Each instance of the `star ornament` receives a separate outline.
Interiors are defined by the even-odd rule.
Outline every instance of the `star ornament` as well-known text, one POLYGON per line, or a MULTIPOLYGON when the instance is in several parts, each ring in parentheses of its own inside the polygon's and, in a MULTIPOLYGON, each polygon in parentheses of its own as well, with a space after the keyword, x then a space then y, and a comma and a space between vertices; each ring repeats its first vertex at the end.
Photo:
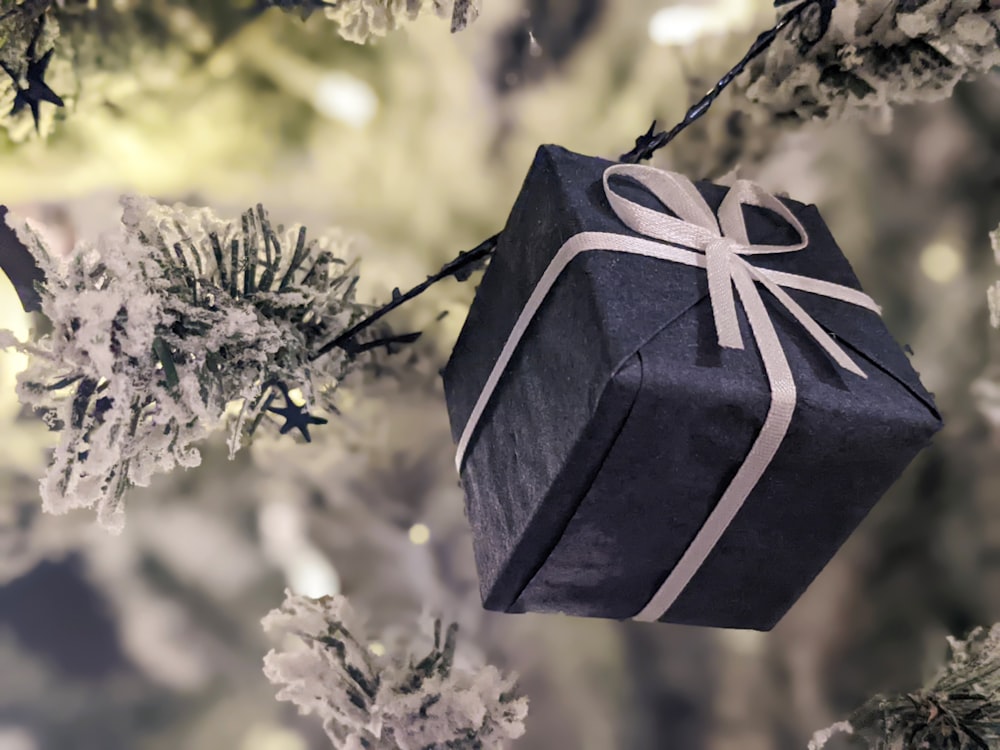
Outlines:
POLYGON ((305 405, 297 405, 291 398, 287 386, 279 382, 277 386, 281 391, 285 399, 286 405, 282 407, 266 406, 267 411, 274 413, 284 418, 285 422, 280 429, 280 434, 286 434, 293 429, 298 429, 308 443, 312 441, 309 432, 309 425, 314 424, 320 425, 329 423, 327 419, 310 415, 305 405))
POLYGON ((4 63, 0 62, 0 66, 13 82, 15 89, 15 98, 10 114, 17 115, 26 107, 30 109, 34 121, 36 132, 40 132, 40 105, 43 101, 59 106, 64 106, 64 101, 43 80, 55 49, 50 49, 40 58, 35 59, 35 52, 41 29, 40 23, 28 49, 28 62, 25 77, 27 86, 22 88, 21 79, 14 70, 4 63))

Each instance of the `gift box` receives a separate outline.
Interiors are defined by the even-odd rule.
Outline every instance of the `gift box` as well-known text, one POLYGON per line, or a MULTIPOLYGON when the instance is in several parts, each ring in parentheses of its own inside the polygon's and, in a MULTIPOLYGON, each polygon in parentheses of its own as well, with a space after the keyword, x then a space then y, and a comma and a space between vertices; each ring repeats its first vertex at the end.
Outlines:
POLYGON ((934 402, 861 287, 815 207, 771 196, 750 182, 721 186, 638 165, 621 165, 546 145, 537 152, 443 376, 485 608, 507 612, 559 612, 572 615, 768 630, 777 623, 941 424, 934 402))

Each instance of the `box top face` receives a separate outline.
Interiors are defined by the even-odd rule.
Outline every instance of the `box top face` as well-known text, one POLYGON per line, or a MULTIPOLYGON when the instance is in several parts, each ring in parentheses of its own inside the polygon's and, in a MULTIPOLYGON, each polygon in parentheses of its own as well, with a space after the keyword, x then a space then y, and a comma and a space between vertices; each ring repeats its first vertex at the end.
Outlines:
MULTIPOLYGON (((596 267, 587 277, 593 281, 591 290, 604 322, 603 334, 620 362, 641 348, 644 342, 708 294, 705 270, 653 259, 641 259, 649 265, 649 273, 616 272, 624 263, 634 264, 639 259, 618 253, 601 252, 585 254, 573 262, 596 267)), ((906 356, 883 323, 879 315, 865 308, 811 293, 788 289, 788 293, 829 333, 846 345, 851 356, 861 354, 860 367, 875 366, 887 372, 937 416, 935 405, 906 356)), ((576 154, 557 146, 540 147, 533 170, 541 163, 556 174, 574 231, 598 231, 641 237, 615 216, 604 194, 603 172, 615 162, 576 154)), ((757 267, 809 277, 861 290, 860 283, 815 207, 782 197, 809 235, 809 245, 801 251, 754 256, 748 259, 757 267)), ((793 245, 799 239, 790 225, 771 211, 753 206, 743 206, 750 242, 793 245)), ((673 215, 651 193, 634 182, 612 177, 611 184, 617 193, 641 205, 673 215)), ((695 184, 708 206, 716 213, 729 188, 702 181, 695 184)), ((765 289, 761 292, 772 315, 786 314, 765 289)))

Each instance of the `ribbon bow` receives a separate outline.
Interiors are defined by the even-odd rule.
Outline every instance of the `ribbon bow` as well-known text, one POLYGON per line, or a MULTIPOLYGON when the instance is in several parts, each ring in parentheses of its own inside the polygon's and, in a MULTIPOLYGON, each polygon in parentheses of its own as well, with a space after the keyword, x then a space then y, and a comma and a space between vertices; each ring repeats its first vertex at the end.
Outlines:
POLYGON ((758 255, 801 251, 808 246, 808 233, 787 206, 756 184, 741 180, 732 186, 720 206, 717 217, 687 177, 642 165, 622 164, 608 167, 603 174, 604 191, 614 213, 641 237, 586 231, 569 238, 551 260, 522 310, 482 390, 457 445, 456 466, 459 471, 473 433, 517 345, 550 289, 570 261, 582 252, 601 250, 643 255, 706 269, 711 306, 720 347, 743 349, 734 286, 761 357, 771 392, 771 402, 763 425, 742 465, 687 549, 656 592, 634 619, 648 621, 657 620, 668 610, 710 554, 776 454, 788 430, 798 395, 789 365, 757 284, 768 290, 841 367, 861 377, 867 377, 854 361, 784 289, 807 291, 879 312, 877 304, 863 292, 830 282, 754 266, 747 258, 758 255), (742 211, 743 204, 770 208, 797 232, 800 241, 790 245, 750 244, 742 211), (610 178, 615 175, 631 177, 651 193, 677 217, 628 200, 611 189, 610 178))
MULTIPOLYGON (((733 290, 735 284, 749 319, 760 295, 753 282, 759 282, 795 317, 840 366, 860 376, 865 375, 843 350, 781 287, 785 286, 836 298, 877 311, 879 307, 866 295, 850 288, 810 278, 755 267, 744 256, 801 251, 808 245, 808 234, 786 205, 754 183, 741 179, 733 185, 719 207, 718 219, 692 183, 684 176, 641 165, 616 165, 606 169, 603 178, 605 193, 614 212, 627 226, 644 235, 681 247, 667 259, 706 268, 713 315, 720 347, 743 349, 733 290), (745 204, 769 208, 795 228, 801 241, 790 245, 750 244, 741 207, 745 204), (645 187, 680 218, 674 217, 625 199, 611 189, 610 178, 616 174, 630 176, 645 187), (703 252, 701 259, 690 250, 703 252)), ((751 327, 758 339, 761 322, 758 317, 751 327)))

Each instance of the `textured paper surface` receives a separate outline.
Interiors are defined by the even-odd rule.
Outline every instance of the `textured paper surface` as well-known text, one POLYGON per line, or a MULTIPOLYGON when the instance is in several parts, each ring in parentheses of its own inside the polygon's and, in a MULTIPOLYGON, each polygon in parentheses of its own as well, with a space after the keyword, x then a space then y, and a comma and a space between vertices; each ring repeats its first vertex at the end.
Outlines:
MULTIPOLYGON (((721 350, 716 342, 704 271, 658 260, 594 251, 573 261, 546 300, 504 375, 471 444, 462 474, 485 607, 506 611, 557 611, 586 616, 629 618, 643 606, 683 552, 742 461, 764 419, 769 397, 760 357, 742 319, 746 350, 721 350)), ((830 299, 789 291, 815 319, 857 355, 867 380, 843 372, 764 294, 796 378, 800 399, 789 433, 771 467, 713 553, 663 620, 708 625, 770 629, 940 425, 931 398, 877 314, 830 299)), ((633 234, 610 212, 600 180, 609 162, 546 145, 539 150, 444 375, 453 432, 457 438, 518 313, 550 259, 566 239, 582 230, 633 234)), ((786 201, 810 233, 810 246, 801 252, 753 258, 758 265, 861 288, 814 207, 786 201)), ((792 242, 793 231, 770 212, 749 207, 746 212, 751 242, 792 242)), ((726 192, 724 187, 699 182, 699 190, 714 210, 726 192)), ((624 183, 615 188, 631 199, 662 210, 654 198, 624 183)))

